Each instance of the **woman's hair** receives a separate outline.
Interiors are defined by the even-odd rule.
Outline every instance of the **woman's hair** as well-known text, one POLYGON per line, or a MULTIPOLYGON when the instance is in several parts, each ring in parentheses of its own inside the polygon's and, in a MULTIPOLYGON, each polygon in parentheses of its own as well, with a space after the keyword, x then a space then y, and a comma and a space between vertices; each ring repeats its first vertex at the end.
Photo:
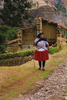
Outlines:
POLYGON ((40 37, 41 34, 37 36, 37 38, 41 38, 40 37))
POLYGON ((40 38, 40 35, 45 33, 43 33, 43 32, 36 37, 39 38, 40 38))

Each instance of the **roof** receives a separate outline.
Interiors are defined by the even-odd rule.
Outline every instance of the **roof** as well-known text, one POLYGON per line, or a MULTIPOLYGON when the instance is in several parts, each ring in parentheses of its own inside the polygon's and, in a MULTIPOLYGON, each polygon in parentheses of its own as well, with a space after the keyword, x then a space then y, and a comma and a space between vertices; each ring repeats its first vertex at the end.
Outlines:
POLYGON ((11 44, 19 41, 17 40, 19 39, 15 39, 11 41, 10 41, 4 45, 6 45, 11 44))
POLYGON ((43 19, 41 20, 48 22, 50 24, 54 24, 58 26, 67 30, 67 28, 64 24, 58 23, 52 20, 50 20, 43 18, 39 17, 41 18, 36 18, 35 20, 43 19))
POLYGON ((31 28, 36 27, 36 25, 31 25, 33 26, 28 26, 24 28, 17 29, 17 31, 22 30, 30 29, 31 28))

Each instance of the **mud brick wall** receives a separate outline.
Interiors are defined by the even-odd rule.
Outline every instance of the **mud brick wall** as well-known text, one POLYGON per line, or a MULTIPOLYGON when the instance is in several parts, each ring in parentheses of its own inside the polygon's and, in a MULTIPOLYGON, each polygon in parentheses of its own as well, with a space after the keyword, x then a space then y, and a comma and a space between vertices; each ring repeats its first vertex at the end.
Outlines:
POLYGON ((33 42, 35 39, 37 35, 37 26, 33 27, 32 27, 28 29, 22 30, 21 28, 18 32, 18 47, 19 45, 18 51, 22 49, 32 49, 33 47, 33 42))
POLYGON ((14 42, 16 43, 8 44, 7 47, 7 51, 10 52, 17 52, 18 50, 18 42, 14 42))

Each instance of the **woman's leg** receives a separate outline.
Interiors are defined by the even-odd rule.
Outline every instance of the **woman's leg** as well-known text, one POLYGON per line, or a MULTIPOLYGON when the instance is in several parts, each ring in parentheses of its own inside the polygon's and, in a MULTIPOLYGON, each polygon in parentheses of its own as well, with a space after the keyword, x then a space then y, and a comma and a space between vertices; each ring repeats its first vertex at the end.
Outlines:
POLYGON ((41 61, 39 61, 39 71, 41 68, 41 61))
POLYGON ((44 69, 46 61, 43 61, 43 71, 46 69, 44 69))

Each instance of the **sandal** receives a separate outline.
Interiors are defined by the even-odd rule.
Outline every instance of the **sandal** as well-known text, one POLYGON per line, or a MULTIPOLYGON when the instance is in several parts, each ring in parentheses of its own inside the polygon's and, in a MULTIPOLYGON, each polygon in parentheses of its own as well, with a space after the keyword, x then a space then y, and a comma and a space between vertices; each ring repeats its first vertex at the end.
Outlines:
POLYGON ((44 67, 42 70, 43 71, 45 71, 44 67))
POLYGON ((41 70, 41 68, 38 69, 41 70))

